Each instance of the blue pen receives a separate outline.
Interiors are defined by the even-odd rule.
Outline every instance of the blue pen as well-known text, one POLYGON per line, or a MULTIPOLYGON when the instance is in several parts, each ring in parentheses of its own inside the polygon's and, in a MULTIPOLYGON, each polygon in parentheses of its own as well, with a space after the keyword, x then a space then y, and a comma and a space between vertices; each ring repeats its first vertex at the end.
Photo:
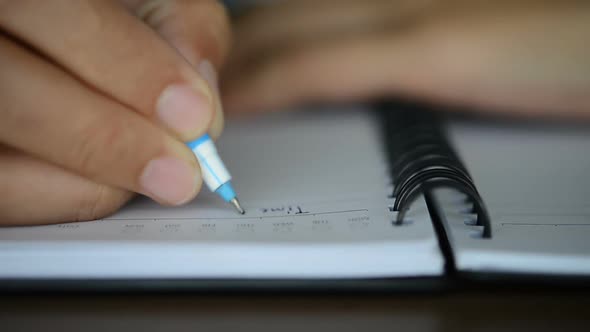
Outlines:
POLYGON ((193 152, 197 158, 200 165, 203 176, 203 180, 211 191, 216 193, 227 202, 232 204, 240 214, 244 214, 245 210, 241 207, 236 194, 231 184, 231 176, 218 154, 217 150, 212 140, 208 134, 206 134, 197 139, 187 143, 187 145, 193 152))

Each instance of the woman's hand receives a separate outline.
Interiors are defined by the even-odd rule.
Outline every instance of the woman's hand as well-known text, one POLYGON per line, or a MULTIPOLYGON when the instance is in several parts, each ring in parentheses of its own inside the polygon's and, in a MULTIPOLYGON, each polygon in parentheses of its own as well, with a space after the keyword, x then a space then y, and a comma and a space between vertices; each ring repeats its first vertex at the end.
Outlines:
POLYGON ((0 0, 0 224, 33 224, 95 219, 110 214, 121 206, 135 193, 144 194, 163 204, 177 205, 191 200, 201 187, 200 170, 192 152, 182 143, 208 132, 215 137, 222 131, 223 118, 216 86, 216 74, 228 50, 230 33, 224 8, 215 1, 194 1, 134 0, 119 1, 67 0, 42 1, 26 0, 0 0))
POLYGON ((405 0, 294 0, 261 7, 239 19, 235 26, 235 47, 228 65, 224 69, 222 90, 225 109, 229 112, 264 111, 306 102, 327 101, 352 101, 385 96, 417 97, 442 104, 464 106, 476 110, 532 116, 565 116, 590 118, 590 3, 586 1, 561 1, 405 0))

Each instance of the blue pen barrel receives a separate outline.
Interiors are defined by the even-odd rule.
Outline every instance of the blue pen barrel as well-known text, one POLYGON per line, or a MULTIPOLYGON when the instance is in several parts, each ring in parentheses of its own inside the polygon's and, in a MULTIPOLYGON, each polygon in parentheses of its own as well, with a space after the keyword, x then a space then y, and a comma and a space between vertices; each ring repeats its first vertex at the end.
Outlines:
POLYGON ((218 188, 215 192, 223 199, 227 202, 230 202, 231 200, 236 198, 236 194, 230 182, 226 182, 218 188))
POLYGON ((200 164, 203 180, 209 189, 214 192, 227 202, 231 203, 239 213, 244 214, 245 210, 241 207, 236 194, 230 182, 231 176, 221 159, 213 142, 209 135, 206 134, 201 137, 188 143, 187 146, 192 150, 200 164))

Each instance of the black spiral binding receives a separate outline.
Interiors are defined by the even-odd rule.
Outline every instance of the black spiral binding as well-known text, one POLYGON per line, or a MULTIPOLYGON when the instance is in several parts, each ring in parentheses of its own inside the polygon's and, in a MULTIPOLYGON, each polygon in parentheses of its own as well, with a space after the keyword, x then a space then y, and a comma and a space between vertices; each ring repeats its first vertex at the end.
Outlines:
POLYGON ((387 154, 390 160, 392 178, 394 187, 392 196, 395 200, 393 209, 398 212, 395 224, 401 225, 407 212, 414 201, 425 193, 441 187, 449 187, 464 193, 473 205, 473 213, 477 214, 476 225, 483 226, 483 238, 491 238, 492 234, 490 219, 484 204, 474 184, 470 175, 449 143, 448 139, 442 129, 441 122, 436 113, 430 111, 424 108, 413 105, 397 103, 384 103, 379 106, 383 125, 387 154))

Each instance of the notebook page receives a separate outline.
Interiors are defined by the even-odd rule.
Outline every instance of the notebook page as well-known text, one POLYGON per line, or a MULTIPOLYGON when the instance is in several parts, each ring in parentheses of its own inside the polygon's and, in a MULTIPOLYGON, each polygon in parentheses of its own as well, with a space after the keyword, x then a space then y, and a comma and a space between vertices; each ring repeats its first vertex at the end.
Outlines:
POLYGON ((493 238, 489 240, 474 238, 477 233, 472 226, 465 225, 465 216, 456 215, 452 219, 453 241, 458 268, 466 270, 558 274, 590 274, 590 131, 578 128, 531 127, 525 128, 515 126, 501 127, 463 124, 453 126, 451 132, 455 146, 471 174, 489 210, 493 228, 493 238))
POLYGON ((243 217, 213 194, 203 191, 194 202, 182 207, 164 208, 144 198, 135 201, 115 215, 99 221, 38 227, 0 229, 0 276, 5 277, 93 278, 122 277, 145 278, 200 278, 336 278, 440 275, 443 264, 428 213, 423 203, 418 203, 409 214, 410 225, 392 226, 394 215, 389 211, 387 163, 381 149, 376 121, 365 108, 345 110, 311 110, 307 112, 282 113, 229 122, 217 147, 234 178, 232 182, 247 213, 243 217))

